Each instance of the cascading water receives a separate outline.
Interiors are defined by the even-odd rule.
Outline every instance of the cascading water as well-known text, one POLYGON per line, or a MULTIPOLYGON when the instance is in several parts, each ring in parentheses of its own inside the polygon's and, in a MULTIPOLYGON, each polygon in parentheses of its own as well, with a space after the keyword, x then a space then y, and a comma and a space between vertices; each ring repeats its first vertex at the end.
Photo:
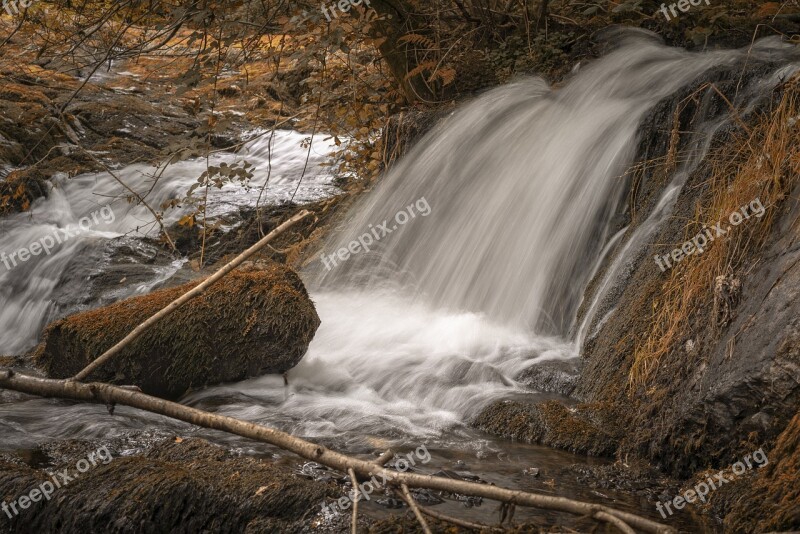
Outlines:
POLYGON ((406 282, 402 290, 442 307, 479 312, 502 324, 519 326, 540 334, 566 335, 572 325, 586 285, 599 253, 608 240, 614 214, 619 212, 626 189, 624 175, 635 154, 639 125, 646 111, 712 67, 724 68, 742 59, 745 51, 722 51, 697 54, 659 44, 652 34, 629 34, 615 51, 584 69, 562 89, 552 90, 540 79, 527 79, 490 91, 456 114, 439 130, 419 141, 419 146, 391 171, 353 214, 345 230, 325 251, 331 253, 386 219, 392 227, 394 215, 423 195, 431 207, 431 215, 407 223, 380 240, 371 254, 359 254, 318 277, 320 287, 360 286, 369 290, 401 275, 406 282))
MULTIPOLYGON (((115 246, 131 243, 121 236, 137 238, 158 235, 159 229, 147 207, 127 202, 128 192, 108 172, 71 177, 57 177, 48 198, 35 203, 30 211, 0 220, 0 252, 5 254, 0 265, 0 354, 19 354, 35 345, 45 323, 76 309, 74 300, 81 298, 88 275, 104 265, 115 246), (17 252, 48 237, 64 242, 23 262, 19 261, 17 252), (107 217, 90 218, 91 224, 79 225, 79 220, 106 207, 107 217), (63 295, 71 286, 79 286, 75 294, 63 295), (66 307, 55 304, 73 298, 66 307)), ((211 188, 208 214, 209 219, 218 218, 247 206, 254 206, 268 174, 269 151, 272 151, 270 184, 261 205, 291 198, 304 165, 307 151, 300 147, 303 134, 277 130, 273 136, 268 134, 250 143, 239 155, 217 154, 208 159, 209 166, 245 160, 253 164, 257 170, 248 188, 229 184, 221 189, 211 188)), ((124 183, 144 196, 149 205, 157 209, 171 199, 183 198, 189 188, 206 169, 206 160, 191 160, 172 165, 164 173, 145 165, 135 165, 114 172, 124 183)), ((296 201, 311 201, 337 190, 330 183, 333 177, 320 166, 332 150, 332 143, 320 142, 311 153, 309 171, 295 197, 296 201)), ((154 271, 148 281, 121 287, 110 297, 117 299, 148 291, 157 283, 173 275, 182 264, 180 260, 154 271)), ((166 211, 164 223, 167 228, 192 208, 188 207, 166 211)))
MULTIPOLYGON (((371 251, 358 253, 328 269, 316 261, 303 274, 323 322, 304 360, 291 372, 288 390, 280 377, 269 376, 197 392, 184 400, 191 405, 280 427, 298 435, 345 442, 367 436, 402 439, 411 436, 429 439, 463 431, 465 420, 490 401, 526 392, 513 378, 537 361, 575 357, 577 344, 569 336, 583 292, 616 229, 613 219, 624 209, 625 179, 621 177, 633 158, 642 117, 658 102, 713 68, 730 67, 743 59, 749 51, 688 52, 661 45, 651 34, 637 33, 625 37, 603 58, 576 73, 566 86, 555 91, 539 78, 524 79, 482 95, 428 134, 352 211, 343 227, 322 249, 328 257, 368 232, 373 235, 371 251), (423 198, 431 208, 428 216, 419 214, 402 225, 395 215, 423 198), (389 233, 371 232, 386 221, 389 233)), ((142 426, 149 418, 130 410, 120 410, 113 420, 86 417, 86 412, 103 413, 100 407, 62 406, 57 413, 43 400, 30 400, 22 404, 0 406, 0 422, 10 430, 0 433, 0 447, 62 437, 99 437, 142 426)), ((0 282, 15 311, 0 317, 4 347, 28 347, 46 314, 29 311, 39 324, 21 331, 17 318, 28 305, 22 295, 32 283, 7 275, 0 282)), ((753 48, 750 55, 779 58, 785 52, 777 42, 764 42, 753 48)), ((27 215, 5 220, 6 230, 25 228, 27 215)), ((35 238, 32 231, 23 239, 0 243, 3 251, 35 238)), ((74 208, 80 194, 66 195, 64 210, 86 211, 74 208)), ((55 285, 59 277, 43 272, 36 275, 55 285)), ((33 219, 52 208, 36 207, 33 219)), ((231 202, 245 202, 245 192, 231 202)), ((98 177, 83 177, 87 185, 98 177)), ((128 226, 110 229, 119 234, 128 226)), ((157 194, 170 197, 165 187, 157 194)))

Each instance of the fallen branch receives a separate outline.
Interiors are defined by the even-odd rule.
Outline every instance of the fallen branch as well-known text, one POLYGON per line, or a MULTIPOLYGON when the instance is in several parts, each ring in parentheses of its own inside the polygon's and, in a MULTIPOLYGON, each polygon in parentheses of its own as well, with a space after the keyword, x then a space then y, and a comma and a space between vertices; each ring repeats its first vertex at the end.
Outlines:
POLYGON ((354 471, 351 467, 348 471, 353 489, 353 495, 352 499, 353 503, 352 517, 351 534, 357 534, 358 508, 359 497, 358 484, 357 478, 354 471))
POLYGON ((413 512, 425 534, 432 534, 432 533, 422 513, 410 493, 408 486, 405 484, 401 484, 401 493, 404 501, 406 502, 413 512))
POLYGON ((616 525, 623 524, 649 533, 676 533, 674 529, 636 515, 600 505, 577 501, 563 497, 536 494, 489 485, 413 473, 399 472, 376 465, 375 460, 362 460, 345 455, 274 429, 228 417, 210 413, 127 389, 102 383, 85 383, 68 380, 52 380, 17 374, 10 370, 0 369, 0 388, 46 397, 100 403, 108 405, 120 404, 169 417, 202 427, 219 430, 276 446, 299 456, 345 473, 351 468, 356 474, 369 478, 380 475, 392 485, 429 489, 475 496, 502 502, 570 513, 590 517, 616 525))
POLYGON ((382 455, 375 460, 375 464, 382 467, 390 460, 394 457, 394 451, 390 449, 381 454, 382 455))
POLYGON ((273 240, 298 222, 313 214, 306 210, 304 210, 283 223, 265 237, 248 249, 193 289, 172 302, 160 311, 135 328, 132 332, 96 359, 70 380, 81 381, 87 378, 90 374, 109 360, 146 331, 149 327, 170 314, 187 302, 197 297, 273 240))

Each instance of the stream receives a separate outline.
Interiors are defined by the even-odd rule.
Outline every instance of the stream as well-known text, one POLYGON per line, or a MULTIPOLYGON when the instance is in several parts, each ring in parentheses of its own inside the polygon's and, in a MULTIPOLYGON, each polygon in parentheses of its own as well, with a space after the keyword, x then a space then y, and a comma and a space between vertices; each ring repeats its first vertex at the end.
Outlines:
MULTIPOLYGON (((641 120, 659 102, 711 69, 735 64, 747 51, 688 52, 663 46, 649 35, 633 32, 603 58, 579 70, 565 86, 555 90, 539 78, 522 79, 476 98, 432 131, 364 197, 322 249, 329 256, 388 220, 392 230, 374 241, 369 252, 358 253, 329 270, 316 260, 302 274, 323 323, 302 362, 289 373, 289 387, 276 375, 195 391, 182 401, 190 406, 269 425, 356 455, 390 447, 410 448, 425 444, 433 456, 424 470, 446 469, 472 473, 485 481, 609 504, 660 520, 652 503, 633 493, 593 488, 567 469, 571 464, 602 466, 612 462, 492 438, 469 427, 470 419, 495 400, 515 398, 542 400, 555 395, 530 390, 515 379, 522 371, 543 361, 576 359, 584 329, 576 316, 587 284, 605 258, 610 240, 620 235, 619 217, 627 210, 625 171, 635 158, 641 120), (424 197, 431 211, 400 224, 397 214, 424 197), (538 477, 526 474, 529 468, 540 469, 538 477)), ((187 268, 184 260, 147 264, 151 238, 159 233, 148 210, 127 202, 123 188, 107 172, 70 178, 56 176, 49 198, 37 201, 30 211, 0 220, 0 251, 10 254, 108 205, 115 217, 78 230, 74 238, 9 270, 0 264, 0 354, 21 354, 37 345, 43 325, 59 317, 149 291, 187 268), (120 255, 131 258, 143 274, 99 291, 86 286, 120 255)), ((110 418, 104 407, 32 398, 0 390, 0 449, 33 451, 44 442, 59 439, 118 440, 131 455, 146 439, 175 435, 204 437, 245 454, 275 456, 273 448, 122 407, 110 418)), ((263 204, 313 201, 339 192, 327 163, 334 144, 315 139, 308 166, 300 132, 277 130, 272 145, 267 134, 247 144, 240 152, 214 154, 211 164, 249 161, 257 171, 248 186, 228 185, 211 193, 209 215, 234 228, 238 212, 253 207, 270 173, 263 204)), ((180 197, 206 168, 205 159, 173 164, 159 177, 156 169, 139 164, 114 172, 155 206, 180 197)), ((753 86, 742 90, 742 99, 770 90, 798 66, 788 62, 753 86)), ((702 153, 679 169, 661 204, 668 205, 688 173, 702 158, 702 153)), ((442 512, 480 520, 477 503, 447 502, 442 512)), ((778 58, 784 52, 776 40, 757 43, 751 54, 778 58)), ((654 220, 629 241, 635 250, 668 210, 660 209, 654 220)), ((686 514, 670 521, 688 530, 701 531, 707 528, 686 514)), ((167 211, 166 225, 176 222, 190 207, 167 211)), ((524 511, 517 517, 535 517, 554 519, 546 512, 524 511)), ((706 135, 723 124, 720 120, 707 124, 706 135)), ((369 502, 368 514, 387 509, 369 502)))

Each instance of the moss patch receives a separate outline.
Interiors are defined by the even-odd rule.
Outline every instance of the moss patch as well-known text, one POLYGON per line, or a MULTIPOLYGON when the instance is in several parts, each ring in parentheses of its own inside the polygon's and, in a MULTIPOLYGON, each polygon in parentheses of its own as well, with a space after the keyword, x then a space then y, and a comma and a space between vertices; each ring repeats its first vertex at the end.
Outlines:
POLYGON ((736 493, 727 500, 733 503, 731 512, 727 516, 724 523, 726 532, 778 532, 795 530, 800 524, 800 451, 800 413, 798 413, 778 439, 774 448, 766 455, 770 462, 757 472, 757 477, 754 483, 742 484, 735 488, 736 493))
MULTIPOLYGON (((91 378, 119 384, 137 385, 148 394, 174 399, 190 389, 271 373, 282 373, 295 366, 304 355, 320 323, 319 318, 299 277, 285 266, 269 263, 242 266, 197 298, 189 302, 155 325, 98 371, 91 378)), ((43 342, 34 355, 36 361, 53 378, 65 378, 73 375, 132 331, 135 327, 201 282, 195 281, 184 285, 125 300, 107 307, 71 316, 53 323, 46 328, 43 342)))
MULTIPOLYGON (((50 501, 35 503, 18 518, 9 521, 5 513, 0 518, 0 530, 10 532, 137 532, 150 533, 176 531, 187 532, 244 532, 252 522, 270 526, 268 531, 279 532, 289 531, 327 497, 338 496, 338 489, 333 483, 315 482, 298 477, 285 467, 255 459, 234 457, 220 448, 198 439, 190 439, 177 443, 171 440, 160 443, 142 456, 118 457, 106 465, 99 464, 68 485, 55 491, 50 501)), ((0 498, 11 502, 49 478, 45 472, 8 463, 0 463, 0 498)), ((75 470, 73 464, 64 466, 75 470)))
POLYGON ((615 439, 594 420, 597 414, 597 406, 583 405, 573 408, 569 408, 556 401, 551 401, 532 405, 514 401, 503 401, 491 405, 481 412, 473 422, 473 426, 488 433, 529 443, 536 443, 568 450, 573 452, 603 456, 612 454, 615 449, 615 439))

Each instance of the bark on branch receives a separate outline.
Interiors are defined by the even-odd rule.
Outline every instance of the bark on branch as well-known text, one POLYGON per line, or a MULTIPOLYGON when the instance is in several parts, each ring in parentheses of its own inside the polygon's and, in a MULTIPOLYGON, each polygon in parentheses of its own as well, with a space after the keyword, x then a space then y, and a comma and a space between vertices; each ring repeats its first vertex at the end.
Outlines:
POLYGON ((114 356, 140 336, 151 326, 176 310, 185 303, 197 297, 273 240, 298 222, 313 214, 306 210, 304 210, 283 223, 258 242, 237 257, 193 289, 172 302, 163 309, 139 325, 128 335, 96 359, 71 379, 77 381, 85 380, 90 374, 114 356))
POLYGON ((570 513, 590 517, 618 526, 626 532, 622 525, 650 533, 676 533, 674 529, 639 516, 600 505, 581 502, 562 497, 541 495, 483 484, 413 473, 402 473, 379 466, 373 461, 353 458, 271 428, 220 415, 210 413, 131 390, 102 383, 85 383, 67 380, 52 380, 18 374, 10 370, 0 370, 0 388, 46 397, 129 406, 206 428, 219 430, 272 445, 345 473, 351 468, 356 474, 369 478, 380 475, 395 487, 423 488, 475 496, 502 502, 570 513))

